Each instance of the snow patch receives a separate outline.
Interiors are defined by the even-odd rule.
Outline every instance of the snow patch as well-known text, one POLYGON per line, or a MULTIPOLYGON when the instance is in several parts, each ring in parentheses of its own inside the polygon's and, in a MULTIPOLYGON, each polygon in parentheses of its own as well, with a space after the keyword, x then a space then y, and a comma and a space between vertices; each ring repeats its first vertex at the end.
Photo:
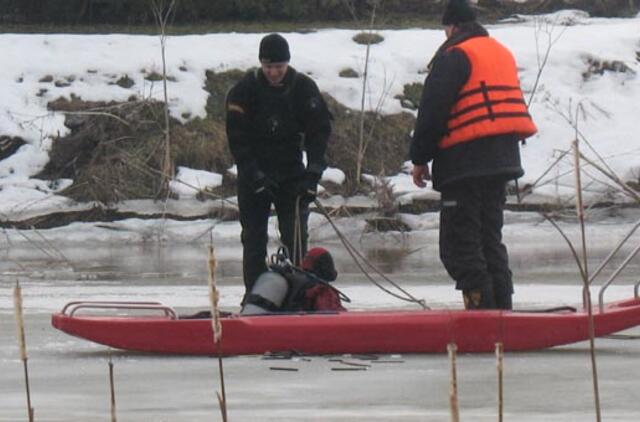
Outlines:
POLYGON ((181 198, 195 197, 199 193, 207 189, 212 189, 222 185, 222 175, 219 174, 201 170, 196 170, 185 167, 179 166, 175 179, 170 182, 170 189, 181 198))

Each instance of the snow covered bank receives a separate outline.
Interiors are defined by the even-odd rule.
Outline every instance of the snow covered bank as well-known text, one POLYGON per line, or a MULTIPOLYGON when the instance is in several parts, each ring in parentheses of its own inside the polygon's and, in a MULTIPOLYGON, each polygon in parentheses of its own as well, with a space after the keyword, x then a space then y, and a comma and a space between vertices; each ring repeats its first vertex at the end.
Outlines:
MULTIPOLYGON (((622 180, 637 182, 640 176, 640 149, 638 145, 636 124, 640 94, 640 19, 594 19, 577 12, 562 12, 545 18, 526 17, 515 22, 488 27, 491 33, 514 51, 521 71, 521 82, 526 93, 531 96, 547 47, 550 52, 532 101, 531 111, 540 131, 522 150, 526 174, 520 185, 535 184, 533 194, 526 200, 550 202, 573 195, 572 157, 567 155, 554 165, 575 138, 577 127, 595 151, 582 144, 585 154, 598 163, 597 153, 622 180)), ((27 143, 18 152, 0 162, 0 217, 7 220, 17 211, 41 213, 76 206, 55 193, 70 182, 65 180, 51 184, 31 178, 47 163, 52 137, 67 133, 63 114, 47 111, 47 103, 60 97, 77 96, 89 101, 123 101, 133 95, 144 98, 162 98, 161 83, 150 81, 148 76, 161 70, 159 39, 154 36, 98 35, 2 34, 0 40, 5 65, 0 70, 0 135, 23 138, 27 143), (128 89, 116 83, 125 75, 134 83, 128 89)), ((235 68, 246 69, 256 65, 258 42, 264 34, 230 34, 171 36, 167 43, 167 66, 171 114, 182 121, 187 116, 204 116, 208 93, 203 89, 206 70, 222 71, 235 68)), ((425 65, 444 39, 443 31, 436 30, 408 29, 380 31, 385 41, 372 47, 367 106, 373 109, 381 101, 383 111, 389 114, 403 110, 395 95, 402 94, 404 84, 423 82, 425 65)), ((337 75, 344 68, 363 69, 365 48, 351 41, 356 30, 322 30, 317 32, 286 34, 292 48, 292 66, 313 76, 321 88, 349 107, 359 108, 362 81, 358 78, 342 78, 337 75)), ((612 183, 591 166, 586 166, 586 193, 591 199, 618 198, 612 183)), ((407 202, 415 195, 426 195, 409 184, 408 175, 403 173, 391 179, 397 193, 407 202)), ((179 177, 197 184, 217 184, 218 177, 183 169, 179 177)))

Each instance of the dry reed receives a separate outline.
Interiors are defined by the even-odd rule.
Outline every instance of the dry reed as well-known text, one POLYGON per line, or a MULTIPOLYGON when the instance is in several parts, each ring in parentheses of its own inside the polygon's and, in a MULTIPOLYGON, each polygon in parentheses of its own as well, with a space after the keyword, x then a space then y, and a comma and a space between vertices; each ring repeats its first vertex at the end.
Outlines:
POLYGON ((218 364, 220 376, 221 390, 221 394, 216 392, 221 411, 223 422, 227 422, 227 416, 226 393, 224 378, 223 362, 222 357, 222 327, 220 319, 219 306, 219 293, 215 279, 216 261, 213 246, 208 246, 208 254, 209 296, 211 308, 211 321, 213 334, 213 338, 216 348, 218 359, 218 364))
POLYGON ((594 400, 597 422, 601 422, 601 412, 598 377, 597 365, 595 349, 595 325, 589 286, 589 279, 585 228, 584 213, 584 205, 582 197, 582 189, 580 167, 580 157, 579 142, 577 134, 573 144, 576 184, 576 209, 577 215, 580 225, 581 232, 583 268, 582 276, 583 284, 583 298, 585 310, 588 312, 588 317, 589 323, 588 328, 589 332, 590 354, 592 371, 594 394, 594 400))
POLYGON ((503 366, 504 348, 502 343, 499 342, 495 344, 495 350, 497 362, 498 382, 498 421, 501 422, 503 421, 504 395, 503 370, 503 366))
POLYGON ((457 347, 455 343, 450 343, 447 347, 448 352, 451 364, 451 373, 450 396, 450 400, 451 422, 460 422, 459 413, 458 396, 456 358, 457 347))
POLYGON ((20 357, 23 363, 27 404, 28 418, 29 422, 33 422, 34 418, 34 410, 31 404, 30 390, 28 368, 28 358, 26 348, 25 331, 24 327, 23 308, 22 293, 19 281, 16 281, 13 294, 14 307, 15 317, 17 325, 17 334, 20 352, 20 357))
POLYGON ((110 393, 110 402, 111 418, 111 422, 117 422, 116 407, 115 391, 114 374, 114 366, 112 360, 111 354, 109 354, 109 358, 108 365, 109 371, 110 393))

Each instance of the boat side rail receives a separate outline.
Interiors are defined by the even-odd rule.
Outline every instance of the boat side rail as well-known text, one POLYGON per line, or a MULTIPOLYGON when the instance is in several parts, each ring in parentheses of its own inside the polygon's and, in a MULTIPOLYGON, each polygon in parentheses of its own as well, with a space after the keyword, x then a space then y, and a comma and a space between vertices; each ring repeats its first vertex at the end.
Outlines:
MULTIPOLYGON (((592 285, 594 281, 602 271, 611 261, 617 253, 618 253, 640 226, 640 221, 639 219, 625 236, 607 256, 590 276, 588 281, 588 285, 592 285)), ((624 262, 620 265, 600 288, 598 296, 599 300, 599 308, 600 312, 604 312, 604 294, 606 290, 620 273, 640 251, 640 244, 625 258, 624 262)), ((636 286, 634 289, 635 296, 638 297, 638 290, 640 287, 636 286)), ((586 307, 586 298, 585 296, 583 305, 586 307)))
MULTIPOLYGON (((601 286, 598 297, 599 303, 599 309, 601 313, 604 312, 604 294, 606 289, 612 284, 615 279, 619 274, 630 262, 640 251, 640 245, 638 245, 627 257, 613 273, 605 283, 601 286)), ((637 298, 638 293, 638 289, 637 284, 634 291, 637 298)))
POLYGON ((61 311, 62 314, 72 317, 78 311, 82 309, 90 309, 139 310, 155 310, 162 311, 166 317, 173 319, 178 319, 176 311, 171 307, 158 302, 147 302, 125 301, 74 301, 66 304, 61 311))
POLYGON ((589 279, 589 284, 593 284, 594 280, 613 258, 617 253, 626 243, 629 239, 636 231, 640 226, 640 220, 638 220, 634 226, 627 234, 609 254, 601 263, 595 271, 591 275, 589 279))

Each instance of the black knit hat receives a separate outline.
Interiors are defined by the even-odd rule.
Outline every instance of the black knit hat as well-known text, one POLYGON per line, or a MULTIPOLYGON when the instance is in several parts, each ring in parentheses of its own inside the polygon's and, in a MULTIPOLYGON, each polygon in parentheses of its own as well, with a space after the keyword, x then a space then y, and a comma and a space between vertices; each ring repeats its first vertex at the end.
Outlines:
POLYGON ((272 63, 278 63, 289 62, 290 56, 289 46, 285 38, 278 34, 274 33, 264 37, 260 42, 259 53, 259 59, 261 62, 272 63))
POLYGON ((449 0, 442 18, 442 25, 457 25, 463 23, 475 21, 476 17, 474 11, 467 0, 449 0))

